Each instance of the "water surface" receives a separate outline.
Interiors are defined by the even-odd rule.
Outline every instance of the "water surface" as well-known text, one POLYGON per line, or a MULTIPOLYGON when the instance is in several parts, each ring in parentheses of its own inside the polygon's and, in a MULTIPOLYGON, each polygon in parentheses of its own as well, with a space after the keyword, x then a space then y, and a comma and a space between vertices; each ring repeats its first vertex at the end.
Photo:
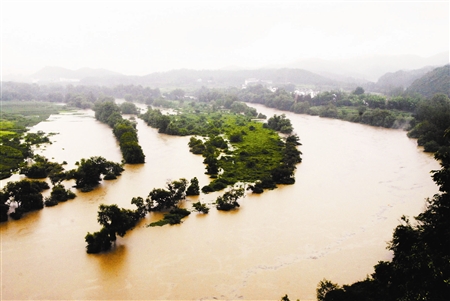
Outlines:
MULTIPOLYGON (((315 299, 315 289, 319 281, 326 278, 343 285, 364 279, 379 260, 389 260, 391 255, 386 246, 402 214, 414 216, 424 210, 425 199, 438 191, 430 176, 430 170, 439 168, 439 164, 417 147, 415 140, 409 139, 404 131, 377 128, 330 119, 287 113, 302 143, 303 161, 297 168, 295 185, 285 186, 261 195, 248 195, 242 200, 240 209, 233 212, 219 212, 213 207, 208 215, 193 213, 181 225, 147 228, 147 224, 162 216, 151 214, 123 238, 119 237, 113 250, 107 254, 90 255, 85 252, 84 235, 101 229, 96 220, 99 204, 117 204, 122 207, 133 208, 130 202, 132 197, 140 196, 145 198, 152 189, 163 187, 168 180, 198 178, 201 186, 208 184, 202 157, 191 154, 187 144, 190 138, 162 135, 138 119, 139 141, 146 156, 146 164, 125 166, 125 171, 117 180, 104 182, 94 191, 87 193, 77 192, 78 198, 28 215, 20 220, 0 224, 1 236, 2 299, 77 299, 81 300, 102 299, 117 300, 122 299, 185 299, 267 299, 278 300, 287 293, 291 299, 315 299)), ((121 154, 111 129, 95 120, 92 111, 80 111, 75 114, 52 115, 49 120, 37 125, 31 130, 60 133, 52 137, 53 144, 41 149, 40 153, 57 162, 67 161, 67 168, 74 168, 77 160, 98 155, 119 163, 121 154)), ((188 208, 197 201, 212 203, 218 193, 189 198, 183 205, 188 208)), ((270 117, 283 112, 255 105, 258 110, 270 117)))

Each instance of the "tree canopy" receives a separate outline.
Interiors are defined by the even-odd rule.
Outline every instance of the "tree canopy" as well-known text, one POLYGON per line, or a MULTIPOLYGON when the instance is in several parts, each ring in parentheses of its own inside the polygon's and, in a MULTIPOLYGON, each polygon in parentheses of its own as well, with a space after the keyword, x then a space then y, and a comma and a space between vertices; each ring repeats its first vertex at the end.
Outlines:
POLYGON ((44 190, 49 189, 49 185, 45 182, 34 180, 29 180, 25 179, 20 181, 9 182, 5 185, 0 193, 0 216, 1 221, 7 221, 7 214, 13 202, 17 206, 10 215, 13 219, 20 219, 24 213, 42 209, 44 205, 43 197, 41 193, 44 190))
POLYGON ((444 133, 450 131, 450 100, 446 94, 436 94, 431 99, 422 101, 417 107, 416 113, 414 115, 414 120, 412 129, 408 133, 409 137, 418 139, 418 145, 423 146, 426 152, 434 152, 438 151, 440 147, 450 143, 450 137, 444 133))
POLYGON ((136 106, 132 103, 123 107, 119 107, 114 101, 108 98, 106 99, 98 100, 94 107, 96 119, 108 125, 113 128, 113 132, 116 138, 119 142, 120 148, 124 159, 126 163, 132 164, 145 163, 145 156, 140 145, 138 143, 138 137, 136 127, 131 121, 123 119, 121 115, 121 110, 129 110, 134 111, 128 107, 132 106, 136 106))
POLYGON ((100 156, 95 156, 87 159, 82 158, 78 164, 78 168, 67 172, 65 177, 68 179, 75 179, 77 188, 83 191, 87 191, 91 190, 100 183, 102 174, 103 176, 112 175, 117 176, 121 174, 124 169, 120 164, 108 161, 104 158, 100 156))

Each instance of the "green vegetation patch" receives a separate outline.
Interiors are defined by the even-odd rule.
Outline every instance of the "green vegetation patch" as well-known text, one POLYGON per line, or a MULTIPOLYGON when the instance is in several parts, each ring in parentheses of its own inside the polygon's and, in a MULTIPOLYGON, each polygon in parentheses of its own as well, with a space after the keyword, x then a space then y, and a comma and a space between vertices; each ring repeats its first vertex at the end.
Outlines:
POLYGON ((35 125, 42 121, 48 119, 51 114, 58 114, 64 107, 48 102, 34 101, 2 101, 2 117, 0 121, 1 129, 11 129, 14 131, 24 131, 26 127, 30 127, 35 125), (11 125, 12 122, 12 126, 5 128, 3 124, 11 125))
POLYGON ((16 133, 11 131, 0 131, 0 137, 10 137, 16 135, 16 133))
POLYGON ((169 213, 165 214, 162 220, 148 224, 150 225, 147 226, 152 227, 159 226, 163 226, 167 224, 173 225, 181 223, 183 218, 189 215, 190 215, 191 212, 186 209, 182 208, 175 208, 171 210, 170 209, 169 213))
POLYGON ((2 120, 0 122, 0 128, 3 132, 5 130, 14 128, 14 122, 10 121, 2 120))
MULTIPOLYGON (((294 183, 293 172, 295 165, 301 161, 299 152, 293 155, 299 158, 286 160, 286 156, 291 156, 293 152, 287 152, 286 144, 271 125, 264 124, 251 118, 257 116, 257 112, 249 109, 244 103, 235 102, 228 105, 231 109, 239 107, 239 113, 233 112, 222 107, 192 102, 186 105, 175 115, 165 115, 158 109, 148 108, 147 112, 140 116, 148 125, 159 129, 160 133, 183 136, 192 135, 189 143, 190 151, 196 154, 202 154, 206 165, 206 173, 214 180, 208 185, 202 188, 203 193, 218 191, 238 182, 253 183, 259 182, 264 183, 264 188, 274 188, 276 183, 290 184, 294 183)), ((278 126, 288 134, 293 130, 289 120, 283 115, 269 119, 269 123, 278 126)))
MULTIPOLYGON (((132 164, 145 163, 145 156, 140 145, 138 143, 138 137, 135 123, 125 119, 121 115, 121 108, 113 101, 115 100, 108 97, 99 98, 95 104, 94 110, 95 112, 95 118, 100 121, 109 125, 112 129, 115 136, 119 143, 123 158, 126 163, 132 164)), ((108 176, 108 178, 112 178, 108 176)))
POLYGON ((264 128, 262 123, 254 121, 233 120, 232 116, 228 116, 225 128, 224 126, 225 134, 229 139, 233 135, 240 134, 242 138, 242 142, 237 142, 231 143, 233 150, 228 152, 227 154, 221 155, 218 161, 219 168, 223 170, 220 178, 231 184, 239 181, 246 182, 253 182, 270 176, 270 171, 277 167, 282 159, 282 149, 284 144, 276 132, 270 129, 264 128))

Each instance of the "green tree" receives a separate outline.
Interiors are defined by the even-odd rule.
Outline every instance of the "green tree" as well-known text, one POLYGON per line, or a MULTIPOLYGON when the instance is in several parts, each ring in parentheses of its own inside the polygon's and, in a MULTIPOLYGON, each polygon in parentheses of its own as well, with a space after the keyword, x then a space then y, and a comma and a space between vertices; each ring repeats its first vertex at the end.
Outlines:
POLYGON ((217 198, 215 204, 216 202, 216 208, 219 210, 227 211, 237 208, 235 207, 240 207, 240 205, 237 200, 244 196, 244 188, 240 187, 241 188, 233 188, 217 198))
POLYGON ((185 91, 181 89, 177 88, 170 92, 169 96, 172 98, 170 99, 179 100, 183 99, 185 95, 185 91))
POLYGON ((149 211, 160 211, 170 209, 175 207, 179 202, 185 198, 186 192, 187 180, 182 178, 180 180, 167 183, 167 189, 156 188, 151 191, 146 199, 147 207, 149 211))
POLYGON ((8 182, 3 189, 3 195, 1 196, 5 204, 9 205, 14 203, 18 206, 11 215, 14 219, 20 219, 24 213, 31 211, 38 210, 42 209, 44 206, 43 197, 41 193, 44 189, 49 189, 49 185, 45 182, 38 181, 34 180, 32 181, 24 179, 24 180, 13 182, 8 182))
POLYGON ((449 135, 444 134, 450 129, 450 100, 446 94, 436 94, 431 99, 421 102, 417 107, 414 117, 415 118, 412 129, 408 132, 408 136, 412 138, 417 138, 418 145, 425 146, 425 151, 434 152, 439 148, 449 143, 450 139, 449 135))
POLYGON ((29 178, 34 178, 34 179, 50 177, 52 179, 56 179, 61 177, 64 173, 64 169, 62 165, 54 162, 50 162, 47 158, 36 154, 33 158, 35 163, 29 167, 25 167, 21 168, 21 173, 25 174, 29 178))
POLYGON ((190 150, 193 154, 203 154, 206 149, 205 145, 204 145, 202 140, 194 137, 191 137, 189 143, 188 143, 190 150))
POLYGON ((120 113, 120 109, 118 105, 112 100, 113 101, 98 102, 96 103, 94 108, 95 114, 95 118, 101 122, 109 124, 110 126, 114 126, 113 120, 117 118, 117 116, 121 116, 120 113))
POLYGON ((229 139, 231 143, 238 143, 243 141, 243 139, 242 132, 238 131, 234 131, 234 132, 230 134, 229 139))
POLYGON ((279 132, 288 134, 292 132, 293 128, 291 122, 286 116, 285 114, 279 115, 274 114, 274 116, 268 119, 266 126, 269 128, 279 132))
POLYGON ((86 237, 85 235, 85 240, 87 244, 86 249, 87 253, 91 254, 94 253, 98 253, 109 250, 111 248, 112 242, 111 242, 108 229, 104 228, 103 227, 100 231, 92 233, 87 233, 86 237))
POLYGON ((158 226, 162 226, 168 224, 172 225, 179 224, 181 223, 183 218, 189 215, 190 215, 191 212, 186 209, 182 208, 174 207, 169 212, 169 213, 164 214, 164 218, 160 221, 154 222, 148 225, 150 227, 158 226))
POLYGON ((108 161, 104 158, 99 156, 95 156, 88 159, 81 159, 78 168, 67 173, 67 178, 72 178, 76 180, 76 187, 83 191, 87 191, 91 190, 98 185, 101 180, 101 175, 113 174, 117 176, 121 174, 124 169, 120 164, 108 161))
POLYGON ((336 284, 326 279, 324 279, 319 282, 319 283, 316 290, 316 296, 318 301, 326 301, 325 296, 326 298, 327 293, 328 293, 331 291, 340 289, 339 285, 336 284))
POLYGON ((0 222, 4 222, 8 220, 8 212, 10 208, 11 207, 7 204, 8 200, 8 197, 6 193, 2 191, 0 191, 0 222))
POLYGON ((138 220, 138 218, 135 211, 118 207, 116 204, 110 205, 103 205, 103 204, 99 206, 98 217, 97 219, 100 225, 107 229, 109 234, 111 241, 116 241, 116 234, 122 237, 126 234, 127 231, 133 228, 138 220))
POLYGON ((127 102, 122 103, 119 108, 120 108, 120 111, 124 114, 137 114, 139 113, 138 109, 134 103, 130 102, 127 101, 127 102))
POLYGON ((67 189, 62 185, 60 184, 56 184, 58 185, 53 186, 50 196, 51 197, 46 198, 45 203, 44 201, 45 206, 52 206, 56 205, 60 202, 64 202, 70 199, 72 199, 76 197, 76 195, 71 191, 67 189))
POLYGON ((277 184, 291 184, 295 183, 294 172, 294 167, 285 165, 284 164, 278 166, 271 171, 271 176, 273 181, 277 184))
POLYGON ((197 202, 192 204, 195 211, 200 212, 206 214, 209 212, 209 208, 204 204, 200 202, 197 202))
POLYGON ((191 178, 190 184, 186 191, 186 195, 188 196, 199 195, 200 193, 200 189, 198 180, 195 176, 192 180, 191 178))
POLYGON ((364 89, 363 88, 358 86, 353 92, 353 94, 357 95, 361 95, 365 93, 364 89))

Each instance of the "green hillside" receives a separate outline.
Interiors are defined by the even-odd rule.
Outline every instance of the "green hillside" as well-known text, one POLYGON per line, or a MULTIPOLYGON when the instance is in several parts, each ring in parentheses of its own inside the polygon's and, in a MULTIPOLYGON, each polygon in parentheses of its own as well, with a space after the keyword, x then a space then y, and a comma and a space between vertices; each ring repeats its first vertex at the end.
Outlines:
POLYGON ((437 93, 443 93, 450 97, 450 65, 449 64, 435 69, 427 73, 419 79, 415 80, 407 90, 407 93, 411 94, 416 93, 420 94, 428 98, 432 96, 437 93))

